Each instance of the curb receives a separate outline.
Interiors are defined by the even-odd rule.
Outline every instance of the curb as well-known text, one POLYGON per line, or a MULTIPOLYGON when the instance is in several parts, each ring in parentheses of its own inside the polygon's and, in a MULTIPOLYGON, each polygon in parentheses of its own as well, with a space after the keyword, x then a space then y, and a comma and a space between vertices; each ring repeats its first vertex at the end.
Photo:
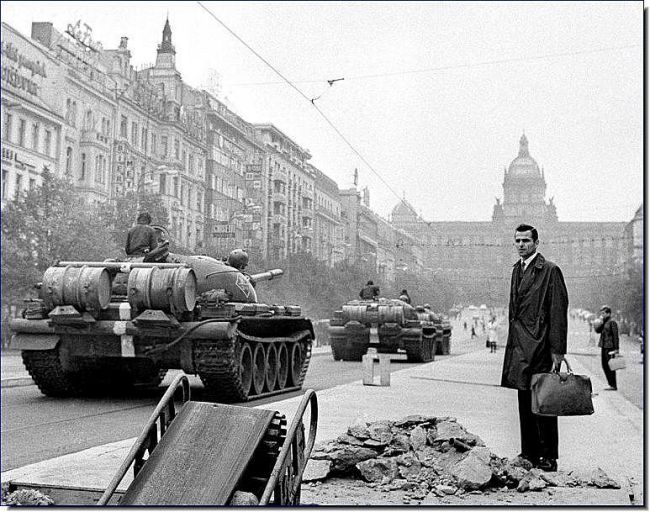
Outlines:
POLYGON ((0 387, 5 388, 26 386, 35 385, 35 384, 31 377, 25 377, 23 378, 12 378, 2 379, 0 387))

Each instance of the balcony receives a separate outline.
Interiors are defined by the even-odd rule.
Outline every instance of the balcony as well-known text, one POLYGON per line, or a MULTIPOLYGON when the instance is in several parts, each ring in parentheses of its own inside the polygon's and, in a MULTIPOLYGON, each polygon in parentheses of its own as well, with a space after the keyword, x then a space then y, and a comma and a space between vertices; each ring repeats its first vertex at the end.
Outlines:
POLYGON ((98 145, 104 148, 108 147, 109 143, 109 137, 95 130, 82 130, 81 135, 80 144, 91 144, 98 145))
POLYGON ((273 223, 282 224, 286 224, 287 222, 287 218, 285 214, 277 213, 273 213, 271 217, 273 223))
POLYGON ((285 202, 287 202, 286 194, 281 192, 273 192, 272 197, 273 202, 287 203, 285 202))
POLYGON ((272 172, 272 180, 275 181, 279 181, 283 183, 287 183, 287 175, 286 171, 276 170, 272 172))
POLYGON ((313 219, 313 215, 314 216, 312 211, 307 209, 303 209, 301 213, 301 216, 304 218, 313 219))

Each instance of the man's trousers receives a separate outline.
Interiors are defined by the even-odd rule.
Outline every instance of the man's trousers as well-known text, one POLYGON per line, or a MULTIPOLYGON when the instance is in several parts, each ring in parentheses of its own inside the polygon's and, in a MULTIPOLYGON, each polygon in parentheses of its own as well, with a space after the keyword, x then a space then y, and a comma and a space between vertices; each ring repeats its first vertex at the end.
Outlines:
POLYGON ((521 453, 532 460, 536 460, 540 457, 544 457, 548 459, 558 459, 558 424, 557 417, 553 416, 542 416, 533 414, 531 410, 531 390, 518 390, 519 411, 521 444, 521 453))

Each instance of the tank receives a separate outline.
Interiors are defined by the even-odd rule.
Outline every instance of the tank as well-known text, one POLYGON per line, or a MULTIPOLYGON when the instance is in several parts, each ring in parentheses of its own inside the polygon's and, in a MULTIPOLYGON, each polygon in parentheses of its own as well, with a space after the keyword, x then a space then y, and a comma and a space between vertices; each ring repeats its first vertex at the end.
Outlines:
POLYGON ((29 303, 22 316, 10 323, 13 336, 12 345, 20 349, 25 367, 43 394, 50 396, 73 396, 108 393, 137 385, 158 385, 169 368, 200 376, 210 398, 220 402, 234 402, 301 389, 309 364, 314 331, 310 320, 302 316, 300 307, 295 305, 266 305, 258 302, 255 283, 280 277, 283 272, 279 268, 250 276, 209 256, 168 254, 164 263, 146 263, 141 258, 130 261, 78 262, 61 262, 47 269, 40 284, 40 298, 29 303))
POLYGON ((340 310, 335 311, 330 319, 328 334, 334 360, 359 361, 371 346, 381 353, 395 353, 402 351, 406 353, 408 362, 431 362, 435 356, 435 343, 436 327, 429 319, 420 318, 415 308, 401 300, 380 298, 376 300, 353 300, 344 304, 340 310))

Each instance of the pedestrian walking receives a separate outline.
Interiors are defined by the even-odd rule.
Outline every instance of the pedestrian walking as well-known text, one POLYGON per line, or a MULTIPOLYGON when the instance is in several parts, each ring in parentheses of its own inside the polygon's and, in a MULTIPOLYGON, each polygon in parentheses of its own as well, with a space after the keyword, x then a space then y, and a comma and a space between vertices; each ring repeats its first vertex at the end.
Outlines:
POLYGON ((558 371, 565 358, 567 342, 568 295, 561 269, 537 251, 539 241, 537 229, 529 225, 521 224, 515 230, 515 246, 521 259, 513 265, 509 305, 509 327, 502 374, 501 387, 517 389, 521 443, 521 452, 518 456, 532 462, 534 466, 545 471, 556 471, 558 455, 558 417, 532 414, 530 385, 532 374, 552 371, 558 371))
POLYGON ((475 328, 473 325, 471 328, 471 339, 472 339, 476 337, 477 337, 476 330, 475 332, 475 328))
POLYGON ((497 321, 496 316, 492 316, 492 317, 488 322, 488 340, 491 353, 496 353, 497 347, 497 321))
POLYGON ((464 330, 467 331, 467 323, 465 320, 463 323, 464 330))
POLYGON ((611 308, 607 306, 603 306, 600 310, 600 316, 594 323, 594 328, 595 332, 600 334, 598 346, 601 347, 601 364, 609 386, 604 390, 617 390, 616 372, 610 369, 608 363, 610 359, 619 353, 619 335, 617 322, 611 318, 611 308))

